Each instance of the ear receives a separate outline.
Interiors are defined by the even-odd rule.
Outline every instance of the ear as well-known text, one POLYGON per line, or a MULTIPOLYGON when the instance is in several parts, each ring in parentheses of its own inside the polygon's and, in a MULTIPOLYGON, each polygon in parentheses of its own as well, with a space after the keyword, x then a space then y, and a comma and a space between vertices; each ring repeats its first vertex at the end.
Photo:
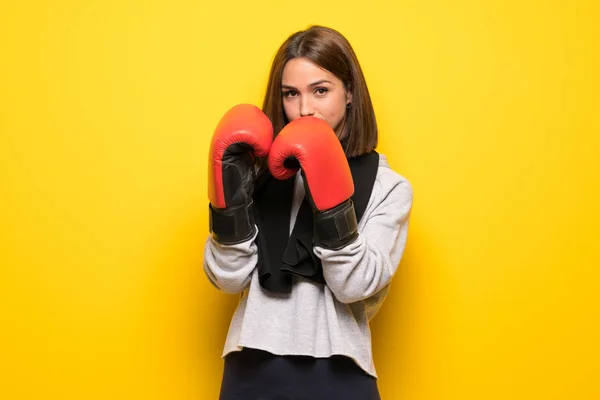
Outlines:
POLYGON ((348 91, 346 97, 346 105, 347 105, 351 103, 352 103, 352 92, 350 91, 348 91))

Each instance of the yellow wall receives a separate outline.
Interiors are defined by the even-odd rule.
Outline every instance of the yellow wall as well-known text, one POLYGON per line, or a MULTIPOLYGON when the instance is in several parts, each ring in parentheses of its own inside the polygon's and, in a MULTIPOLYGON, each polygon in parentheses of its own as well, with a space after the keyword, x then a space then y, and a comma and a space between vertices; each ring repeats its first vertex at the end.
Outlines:
POLYGON ((261 103, 270 61, 278 45, 289 34, 312 23, 331 25, 347 35, 361 59, 372 93, 381 132, 380 151, 387 154, 396 169, 411 180, 416 192, 409 243, 390 298, 372 325, 384 399, 599 399, 600 319, 599 288, 600 165, 598 16, 592 3, 533 1, 301 1, 66 1, 30 2, 2 1, 0 23, 0 399, 215 399, 220 384, 222 344, 236 297, 217 293, 201 271, 202 245, 207 235, 206 150, 213 129, 222 112, 237 102, 261 103))

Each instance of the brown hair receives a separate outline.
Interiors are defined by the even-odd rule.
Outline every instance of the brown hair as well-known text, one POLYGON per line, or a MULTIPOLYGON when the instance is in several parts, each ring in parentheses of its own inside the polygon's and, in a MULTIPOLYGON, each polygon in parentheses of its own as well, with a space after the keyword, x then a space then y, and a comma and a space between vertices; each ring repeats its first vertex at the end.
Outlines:
POLYGON ((352 93, 352 104, 346 111, 344 123, 344 128, 339 137, 347 157, 358 156, 369 152, 377 147, 378 137, 377 125, 374 111, 364 76, 357 58, 350 44, 345 37, 336 30, 318 25, 314 25, 305 30, 294 33, 282 44, 275 56, 272 64, 263 106, 263 110, 273 123, 274 135, 278 134, 285 125, 289 122, 284 112, 281 87, 283 70, 285 65, 290 59, 304 57, 335 75, 344 83, 346 90, 352 93))

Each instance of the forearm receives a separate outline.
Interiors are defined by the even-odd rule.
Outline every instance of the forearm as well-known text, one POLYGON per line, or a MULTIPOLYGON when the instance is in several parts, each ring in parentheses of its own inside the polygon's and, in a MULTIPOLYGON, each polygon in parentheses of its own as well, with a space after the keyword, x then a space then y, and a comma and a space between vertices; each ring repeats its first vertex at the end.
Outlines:
POLYGON ((380 186, 376 186, 373 193, 375 199, 381 199, 370 214, 365 216, 366 221, 356 240, 339 249, 329 249, 315 245, 314 252, 321 259, 324 277, 328 285, 338 300, 344 303, 351 303, 368 298, 376 294, 390 283, 400 263, 407 241, 409 218, 412 205, 412 189, 406 180, 400 180, 386 190, 380 186))
POLYGON ((321 259, 325 281, 338 300, 343 303, 351 303, 371 297, 390 283, 401 257, 404 246, 404 239, 399 236, 390 252, 385 252, 378 246, 376 241, 361 234, 356 240, 342 249, 334 251, 316 247, 315 254, 321 259))
POLYGON ((210 282, 218 289, 226 293, 233 294, 239 293, 247 288, 251 280, 252 274, 256 266, 258 255, 257 247, 255 240, 257 233, 256 231, 254 236, 249 240, 233 245, 224 245, 219 243, 210 235, 205 243, 203 268, 210 282))

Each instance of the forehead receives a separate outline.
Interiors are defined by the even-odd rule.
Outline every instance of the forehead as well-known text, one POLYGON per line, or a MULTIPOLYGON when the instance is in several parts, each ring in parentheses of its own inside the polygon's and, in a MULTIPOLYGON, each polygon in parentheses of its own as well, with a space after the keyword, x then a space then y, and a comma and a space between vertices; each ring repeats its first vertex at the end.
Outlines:
POLYGON ((336 76, 306 58, 295 58, 288 61, 283 69, 282 80, 282 84, 290 85, 294 86, 298 85, 300 86, 309 84, 324 79, 331 81, 333 83, 339 82, 336 76))

